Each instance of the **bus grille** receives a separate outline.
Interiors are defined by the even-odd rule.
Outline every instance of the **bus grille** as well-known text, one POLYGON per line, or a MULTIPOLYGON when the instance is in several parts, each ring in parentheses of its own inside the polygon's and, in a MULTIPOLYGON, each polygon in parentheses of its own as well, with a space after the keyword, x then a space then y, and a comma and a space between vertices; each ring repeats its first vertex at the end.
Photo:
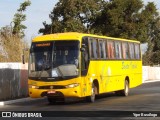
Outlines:
POLYGON ((51 86, 39 86, 39 89, 65 89, 66 87, 65 86, 57 85, 53 85, 51 86))

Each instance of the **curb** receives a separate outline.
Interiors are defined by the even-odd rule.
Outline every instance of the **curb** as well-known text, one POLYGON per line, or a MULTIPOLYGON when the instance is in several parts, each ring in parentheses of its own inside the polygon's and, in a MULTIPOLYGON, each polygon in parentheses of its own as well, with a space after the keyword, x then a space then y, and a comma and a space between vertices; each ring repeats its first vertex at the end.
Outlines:
POLYGON ((44 99, 44 96, 43 98, 39 98, 33 99, 35 98, 26 97, 28 98, 24 98, 12 100, 4 101, 0 101, 0 106, 8 105, 11 104, 20 102, 24 102, 27 101, 25 102, 37 100, 44 99))
POLYGON ((142 83, 149 83, 156 82, 160 82, 160 80, 146 80, 142 83))

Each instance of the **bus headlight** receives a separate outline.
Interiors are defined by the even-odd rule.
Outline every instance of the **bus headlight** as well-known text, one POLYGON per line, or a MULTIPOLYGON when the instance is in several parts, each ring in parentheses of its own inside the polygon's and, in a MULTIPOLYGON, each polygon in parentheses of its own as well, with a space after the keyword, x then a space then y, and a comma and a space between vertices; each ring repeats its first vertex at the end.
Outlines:
POLYGON ((40 86, 29 85, 29 88, 38 89, 39 87, 40 86))
POLYGON ((79 83, 75 83, 67 85, 66 84, 66 88, 73 88, 79 86, 79 83))

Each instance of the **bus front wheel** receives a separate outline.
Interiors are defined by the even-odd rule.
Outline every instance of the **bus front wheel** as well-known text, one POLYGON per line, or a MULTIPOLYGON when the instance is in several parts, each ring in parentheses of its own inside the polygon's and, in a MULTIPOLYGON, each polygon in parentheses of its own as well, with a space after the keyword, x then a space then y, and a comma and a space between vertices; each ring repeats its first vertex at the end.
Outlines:
POLYGON ((93 82, 91 92, 91 96, 87 96, 86 98, 87 102, 92 102, 92 103, 95 101, 95 97, 97 92, 97 85, 96 87, 94 83, 93 82))
POLYGON ((49 103, 51 104, 55 104, 56 102, 56 100, 50 97, 47 98, 49 103))

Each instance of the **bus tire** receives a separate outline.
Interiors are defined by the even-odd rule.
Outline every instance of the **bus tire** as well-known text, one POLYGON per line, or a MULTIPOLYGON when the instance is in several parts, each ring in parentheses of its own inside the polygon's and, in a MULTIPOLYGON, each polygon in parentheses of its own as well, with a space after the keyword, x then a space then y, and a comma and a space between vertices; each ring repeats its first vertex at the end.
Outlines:
POLYGON ((129 92, 129 84, 128 80, 125 80, 125 83, 124 90, 122 90, 121 95, 124 96, 128 96, 129 92))
POLYGON ((87 96, 86 98, 87 102, 91 102, 91 103, 95 102, 95 98, 97 91, 97 85, 96 87, 94 83, 92 83, 92 87, 91 96, 87 96))
POLYGON ((128 96, 129 92, 129 84, 128 80, 125 80, 124 87, 124 89, 119 91, 114 92, 116 93, 116 95, 121 96, 128 96))

